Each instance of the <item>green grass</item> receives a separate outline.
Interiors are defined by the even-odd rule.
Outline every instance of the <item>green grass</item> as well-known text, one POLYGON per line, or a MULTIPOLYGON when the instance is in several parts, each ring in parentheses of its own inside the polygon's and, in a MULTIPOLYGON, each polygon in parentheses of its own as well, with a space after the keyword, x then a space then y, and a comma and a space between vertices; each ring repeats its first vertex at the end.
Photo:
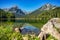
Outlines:
POLYGON ((32 25, 40 29, 44 26, 43 25, 42 23, 29 23, 32 25))
MULTIPOLYGON (((13 30, 14 25, 18 26, 17 27, 23 24, 24 23, 19 23, 7 22, 3 22, 2 24, 1 22, 0 31, 0 40, 12 40, 16 39, 17 40, 23 40, 23 37, 26 37, 30 40, 40 40, 37 36, 33 36, 26 34, 28 35, 22 35, 19 33, 17 33, 14 31, 13 30)), ((39 23, 30 23, 30 24, 39 28, 41 28, 43 24, 39 23)), ((46 39, 49 40, 54 39, 55 40, 55 38, 51 36, 50 36, 46 39)))
MULTIPOLYGON (((18 40, 22 40, 23 38, 24 37, 26 36, 24 35, 25 36, 21 35, 20 33, 15 33, 17 32, 13 31, 13 27, 16 25, 19 26, 23 23, 18 24, 20 23, 15 23, 17 24, 10 22, 3 22, 5 23, 1 23, 0 30, 0 40, 14 40, 14 39, 18 40)), ((29 39, 29 40, 33 39, 32 40, 34 39, 35 40, 39 39, 38 40, 40 39, 36 37, 33 38, 27 34, 26 38, 27 36, 29 39)))
POLYGON ((48 40, 58 40, 50 35, 49 36, 47 39, 48 40))

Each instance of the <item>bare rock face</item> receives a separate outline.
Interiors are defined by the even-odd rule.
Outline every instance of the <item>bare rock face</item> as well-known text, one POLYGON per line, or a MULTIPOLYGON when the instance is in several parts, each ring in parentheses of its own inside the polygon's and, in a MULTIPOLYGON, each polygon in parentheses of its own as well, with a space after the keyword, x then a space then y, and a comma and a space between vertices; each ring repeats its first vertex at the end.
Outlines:
POLYGON ((54 26, 60 29, 60 18, 52 18, 54 19, 49 20, 53 22, 54 26))
POLYGON ((50 20, 44 25, 43 26, 41 29, 42 32, 40 33, 38 37, 40 37, 41 39, 42 40, 43 35, 44 37, 44 34, 49 34, 59 40, 60 40, 60 34, 54 27, 60 28, 60 18, 54 18, 50 20))

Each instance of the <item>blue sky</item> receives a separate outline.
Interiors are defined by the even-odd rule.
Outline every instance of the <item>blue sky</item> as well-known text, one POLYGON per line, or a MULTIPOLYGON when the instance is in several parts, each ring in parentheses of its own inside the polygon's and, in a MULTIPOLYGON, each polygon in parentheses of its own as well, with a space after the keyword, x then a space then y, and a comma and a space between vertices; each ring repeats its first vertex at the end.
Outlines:
POLYGON ((9 8, 15 5, 16 5, 21 9, 28 12, 33 11, 39 8, 43 5, 47 3, 51 3, 49 4, 60 6, 60 0, 0 0, 0 8, 9 8))

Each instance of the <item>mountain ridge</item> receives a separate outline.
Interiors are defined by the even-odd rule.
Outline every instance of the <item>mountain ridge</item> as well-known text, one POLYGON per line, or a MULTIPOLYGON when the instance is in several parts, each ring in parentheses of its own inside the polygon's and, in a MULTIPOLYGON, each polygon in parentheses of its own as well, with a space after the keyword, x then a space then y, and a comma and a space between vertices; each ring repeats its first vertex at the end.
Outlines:
POLYGON ((33 16, 32 17, 34 16, 35 17, 39 16, 44 13, 49 12, 49 14, 52 9, 52 11, 57 8, 60 9, 58 7, 50 4, 46 4, 44 5, 31 13, 27 14, 24 12, 22 11, 24 10, 19 9, 18 6, 14 6, 8 9, 7 9, 3 11, 7 11, 13 13, 14 13, 14 14, 16 18, 19 18, 24 17, 22 18, 29 17, 33 16))
POLYGON ((24 16, 25 14, 22 10, 17 7, 19 6, 14 6, 12 7, 8 9, 6 9, 8 8, 4 9, 4 11, 14 13, 15 14, 15 18, 16 17, 24 16))
POLYGON ((57 6, 52 5, 48 3, 41 6, 41 7, 36 10, 30 13, 33 14, 31 13, 36 14, 34 13, 38 14, 44 11, 47 11, 55 9, 57 6), (38 13, 34 12, 36 11, 40 11, 38 13), (49 9, 48 7, 49 5, 49 9))

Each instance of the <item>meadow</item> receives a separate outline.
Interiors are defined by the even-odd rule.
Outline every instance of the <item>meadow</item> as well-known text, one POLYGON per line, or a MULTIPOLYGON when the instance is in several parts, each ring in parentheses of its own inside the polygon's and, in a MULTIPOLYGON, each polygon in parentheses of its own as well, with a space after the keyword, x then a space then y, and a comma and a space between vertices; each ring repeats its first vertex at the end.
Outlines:
MULTIPOLYGON (((19 27, 23 25, 25 23, 20 23, 8 22, 1 22, 0 25, 0 40, 40 40, 40 38, 38 38, 38 36, 33 35, 35 34, 31 35, 27 34, 25 35, 20 34, 19 32, 16 32, 12 29, 15 27, 19 27)), ((29 23, 32 25, 38 28, 41 28, 42 24, 41 23, 41 27, 39 22, 38 24, 36 23, 29 23), (36 24, 37 24, 37 25, 36 26, 36 24)), ((47 39, 48 40, 52 40, 50 39, 57 40, 55 38, 50 35, 49 35, 47 39)))

